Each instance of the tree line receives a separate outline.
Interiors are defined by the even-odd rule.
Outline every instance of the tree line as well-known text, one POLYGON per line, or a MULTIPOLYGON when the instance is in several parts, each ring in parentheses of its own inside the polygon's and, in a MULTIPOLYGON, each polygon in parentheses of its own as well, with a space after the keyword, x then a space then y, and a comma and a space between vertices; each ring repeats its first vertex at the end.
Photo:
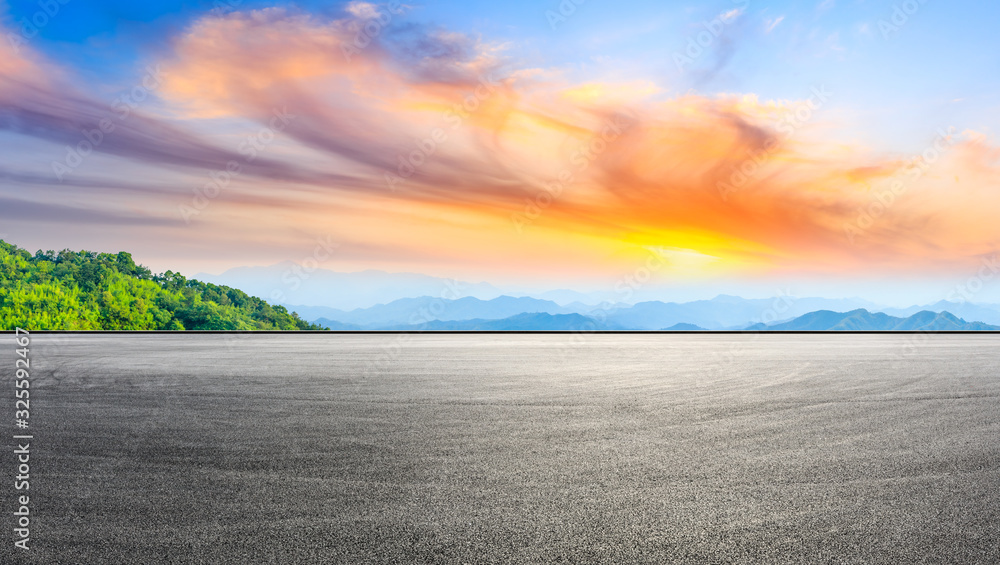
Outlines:
POLYGON ((305 321, 282 306, 272 306, 263 300, 233 288, 205 283, 171 271, 155 275, 147 268, 136 263, 127 251, 115 254, 86 251, 38 251, 34 254, 0 239, 0 329, 9 330, 19 327, 30 330, 320 330, 325 328, 305 321))

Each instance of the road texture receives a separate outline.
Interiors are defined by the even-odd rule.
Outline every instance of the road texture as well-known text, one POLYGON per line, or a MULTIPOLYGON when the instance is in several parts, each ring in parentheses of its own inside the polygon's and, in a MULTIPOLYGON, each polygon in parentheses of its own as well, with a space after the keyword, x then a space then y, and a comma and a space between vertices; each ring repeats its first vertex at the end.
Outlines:
MULTIPOLYGON (((34 335, 31 350, 31 549, 25 553, 7 542, 0 549, 0 563, 118 564, 401 563, 999 563, 1000 552, 1000 335, 260 335, 182 335, 34 335)), ((0 506, 13 529, 15 457, 12 420, 4 449, 0 506)), ((9 416, 13 418, 14 336, 5 333, 0 348, 9 416)))

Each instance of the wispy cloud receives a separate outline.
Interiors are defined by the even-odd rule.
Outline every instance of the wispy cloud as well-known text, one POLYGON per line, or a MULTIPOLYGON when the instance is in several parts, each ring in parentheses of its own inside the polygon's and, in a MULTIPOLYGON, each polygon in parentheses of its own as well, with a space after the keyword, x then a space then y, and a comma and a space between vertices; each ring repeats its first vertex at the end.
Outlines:
POLYGON ((784 15, 772 19, 770 18, 765 18, 765 34, 769 34, 785 19, 784 15))
POLYGON ((718 18, 724 22, 729 23, 736 19, 738 17, 742 15, 745 11, 742 7, 738 7, 724 12, 719 14, 718 18))
MULTIPOLYGON (((333 221, 355 238, 354 249, 378 249, 380 256, 432 248, 441 260, 513 261, 543 270, 556 256, 580 261, 656 249, 681 269, 707 271, 811 270, 825 272, 893 266, 921 268, 987 252, 997 244, 988 212, 999 207, 1000 152, 986 135, 969 132, 882 217, 860 245, 847 245, 842 231, 898 168, 901 157, 831 140, 822 117, 788 137, 786 120, 807 102, 800 100, 763 100, 749 94, 667 96, 668 89, 651 81, 574 81, 555 69, 538 69, 507 58, 505 47, 469 35, 414 25, 388 26, 364 48, 345 58, 343 47, 355 42, 359 20, 370 16, 373 5, 354 2, 343 17, 327 19, 276 9, 205 16, 176 38, 162 61, 164 82, 156 93, 156 111, 134 112, 97 150, 137 168, 143 176, 105 183, 107 189, 135 195, 146 187, 160 199, 170 196, 170 183, 224 168, 233 159, 246 168, 218 226, 325 226, 333 221), (232 138, 205 133, 237 123, 255 129, 266 126, 277 107, 300 116, 281 131, 282 142, 250 162, 232 138), (508 218, 565 171, 573 177, 532 226, 539 236, 519 245, 508 218), (724 200, 717 187, 748 162, 748 156, 760 156, 738 195, 724 200), (609 124, 623 114, 636 124, 607 141, 609 124), (385 182, 392 174, 406 179, 395 192, 385 182)), ((25 48, 25 56, 0 59, 0 129, 62 148, 110 117, 107 104, 72 83, 65 70, 25 48)), ((5 215, 59 219, 78 214, 87 221, 128 222, 121 209, 95 202, 89 207, 4 196, 5 215)), ((38 187, 52 181, 39 173, 7 167, 0 179, 38 187)), ((89 172, 66 180, 66 186, 90 188, 103 183, 89 172)), ((137 212, 134 221, 170 225, 170 221, 137 212)), ((784 20, 781 16, 766 21, 768 33, 784 20)), ((831 49, 840 44, 834 34, 826 39, 831 49)))

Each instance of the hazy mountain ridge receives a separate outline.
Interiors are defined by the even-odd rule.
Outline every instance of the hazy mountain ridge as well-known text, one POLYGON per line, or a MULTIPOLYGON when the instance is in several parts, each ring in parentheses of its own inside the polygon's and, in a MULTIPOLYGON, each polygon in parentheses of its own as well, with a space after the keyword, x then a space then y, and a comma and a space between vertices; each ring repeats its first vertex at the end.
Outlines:
POLYGON ((436 320, 414 325, 404 325, 387 327, 382 329, 394 331, 588 331, 614 329, 598 323, 591 318, 578 314, 523 313, 503 319, 493 320, 477 319, 444 321, 436 320))
POLYGON ((755 331, 999 331, 1000 327, 978 322, 968 322, 948 312, 940 312, 922 311, 905 318, 894 317, 881 312, 873 313, 863 309, 842 313, 827 311, 817 311, 799 317, 792 321, 766 326, 759 324, 746 328, 755 331))
POLYGON ((679 323, 664 329, 661 331, 707 331, 706 329, 692 324, 684 323, 679 323))
MULTIPOLYGON (((767 325, 760 323, 744 327, 742 331, 988 331, 1000 331, 1000 327, 977 322, 968 322, 947 312, 941 313, 922 311, 906 318, 893 317, 879 312, 873 313, 863 309, 858 309, 842 313, 823 310, 809 313, 789 321, 767 325)), ((319 319, 314 322, 341 331, 373 330, 378 331, 620 331, 624 330, 639 331, 643 329, 599 321, 595 318, 575 313, 567 314, 553 314, 537 312, 520 314, 500 319, 426 320, 416 324, 401 324, 380 326, 372 325, 364 327, 333 320, 319 319)), ((658 331, 707 331, 702 327, 687 323, 679 323, 658 331)))
POLYGON ((638 329, 658 329, 680 324, 689 324, 710 330, 739 329, 758 321, 772 322, 782 320, 788 320, 813 311, 824 309, 847 311, 863 307, 872 307, 871 303, 858 299, 838 299, 781 297, 765 299, 744 299, 736 296, 720 295, 712 299, 681 303, 653 301, 637 303, 633 306, 616 308, 608 316, 608 323, 638 329))
POLYGON ((951 302, 942 300, 932 304, 921 306, 912 306, 904 309, 888 308, 879 309, 884 313, 898 317, 908 317, 921 311, 942 312, 946 311, 962 319, 973 320, 993 325, 1000 325, 1000 305, 988 304, 978 304, 967 302, 951 302))
POLYGON ((364 327, 417 324, 432 320, 453 321, 468 319, 501 319, 522 313, 543 312, 554 315, 576 313, 595 317, 608 325, 658 331, 679 324, 689 324, 710 330, 739 329, 761 322, 771 325, 820 310, 847 312, 859 309, 905 318, 922 311, 949 312, 962 319, 1000 326, 1000 305, 944 301, 895 309, 859 298, 832 299, 812 297, 796 298, 788 296, 774 298, 750 299, 722 294, 708 300, 676 302, 657 299, 656 292, 636 293, 633 297, 650 297, 637 303, 616 302, 616 292, 584 291, 561 289, 528 292, 503 289, 486 282, 470 283, 415 273, 392 273, 374 270, 349 273, 317 268, 308 270, 292 261, 264 267, 242 267, 231 269, 219 275, 197 274, 200 280, 226 285, 283 305, 308 320, 325 320, 364 327), (486 302, 504 299, 487 305, 469 301, 454 305, 450 302, 468 298, 486 302))
POLYGON ((552 301, 523 297, 500 296, 491 300, 482 300, 472 297, 449 300, 427 297, 398 299, 390 303, 348 311, 319 307, 299 307, 295 310, 308 319, 317 314, 316 320, 334 321, 339 323, 379 329, 400 326, 415 326, 434 321, 448 322, 470 320, 498 320, 531 313, 561 314, 580 314, 570 309, 562 307, 552 301))
POLYGON ((741 329, 762 318, 771 321, 789 320, 813 310, 841 307, 846 311, 857 309, 858 299, 836 300, 817 298, 806 298, 795 300, 788 298, 750 299, 721 295, 713 299, 683 303, 651 301, 633 305, 625 304, 588 305, 577 303, 561 306, 553 301, 527 297, 502 296, 489 300, 468 297, 452 300, 429 297, 406 298, 375 306, 347 311, 325 307, 289 306, 306 319, 319 323, 332 322, 358 326, 363 329, 383 329, 396 326, 420 325, 432 321, 499 320, 526 313, 567 314, 581 314, 599 321, 602 327, 641 330, 658 330, 681 324, 688 324, 703 329, 741 329))
POLYGON ((283 303, 325 307, 348 310, 387 303, 397 299, 426 296, 456 298, 470 296, 488 300, 503 295, 500 290, 485 282, 474 283, 441 278, 415 273, 391 273, 375 270, 345 273, 319 268, 309 270, 290 261, 264 267, 236 267, 217 275, 198 273, 195 277, 204 281, 239 288, 245 292, 283 303))

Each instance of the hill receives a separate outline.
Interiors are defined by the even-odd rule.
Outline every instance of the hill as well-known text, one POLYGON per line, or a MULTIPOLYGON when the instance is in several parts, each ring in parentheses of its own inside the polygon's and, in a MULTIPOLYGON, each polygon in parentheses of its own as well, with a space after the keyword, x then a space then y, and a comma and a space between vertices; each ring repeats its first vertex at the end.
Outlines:
POLYGON ((313 321, 315 324, 326 327, 327 329, 335 331, 361 331, 366 329, 354 324, 349 324, 338 321, 325 318, 319 318, 313 321))
POLYGON ((841 313, 824 310, 809 313, 787 322, 766 326, 759 324, 746 328, 755 331, 993 331, 1000 330, 1000 326, 994 326, 978 322, 968 322, 948 312, 940 312, 920 311, 906 318, 890 316, 884 313, 872 313, 862 308, 848 312, 841 313))
POLYGON ((623 305, 608 312, 608 322, 617 326, 639 330, 655 330, 670 327, 677 324, 689 324, 710 330, 738 329, 769 314, 779 315, 781 319, 789 319, 821 309, 843 311, 875 306, 858 299, 791 298, 747 299, 734 296, 720 295, 712 299, 682 303, 655 301, 641 302, 630 306, 623 305))
POLYGON ((903 309, 886 308, 881 310, 887 314, 898 317, 908 317, 922 311, 929 311, 934 313, 947 312, 965 320, 973 320, 992 325, 1000 325, 1000 305, 992 304, 976 304, 964 301, 956 302, 942 300, 935 303, 921 306, 913 306, 903 309))
POLYGON ((837 300, 817 298, 787 299, 750 299, 721 295, 713 299, 685 303, 643 302, 635 305, 619 304, 588 305, 578 302, 561 305, 557 302, 531 297, 516 297, 503 295, 489 300, 472 297, 445 299, 426 296, 399 299, 387 303, 347 311, 321 306, 286 305, 300 313, 304 319, 327 325, 331 322, 368 329, 383 329, 394 326, 417 325, 431 320, 452 321, 480 319, 487 320, 498 320, 525 313, 580 314, 605 320, 608 326, 633 330, 657 330, 683 324, 703 329, 742 329, 753 320, 761 318, 763 313, 773 311, 781 314, 781 319, 787 320, 815 310, 825 309, 843 311, 859 308, 860 300, 837 300))
POLYGON ((128 252, 114 254, 85 251, 37 252, 33 255, 26 250, 0 240, 0 329, 9 330, 19 327, 30 330, 303 330, 324 328, 307 322, 281 306, 272 306, 260 299, 233 288, 201 282, 170 271, 155 276, 148 268, 136 264, 128 252))
POLYGON ((679 323, 667 328, 661 331, 705 331, 705 329, 696 325, 691 324, 687 323, 679 323))
MULTIPOLYGON (((811 312, 789 321, 770 325, 756 324, 746 327, 743 331, 981 331, 994 331, 1000 328, 979 322, 967 322, 947 312, 939 313, 923 311, 906 318, 893 317, 879 312, 873 313, 863 309, 858 309, 843 313, 824 310, 811 312)), ((578 314, 552 314, 539 312, 520 314, 500 319, 431 320, 417 324, 394 324, 362 326, 324 318, 318 319, 317 323, 341 331, 371 330, 380 331, 566 331, 629 330, 650 331, 644 328, 634 328, 612 323, 602 323, 594 318, 578 314)), ((702 327, 687 323, 679 323, 659 331, 707 331, 702 327)))
POLYGON ((561 314, 553 315, 545 313, 525 313, 506 318, 495 320, 478 319, 445 321, 437 320, 417 325, 405 325, 389 327, 383 329, 403 331, 590 331, 608 329, 590 318, 577 314, 561 314))
POLYGON ((554 302, 525 297, 502 296, 489 300, 483 300, 473 297, 466 297, 454 300, 447 300, 425 296, 416 298, 406 298, 366 308, 359 308, 348 312, 327 308, 306 307, 301 309, 305 318, 310 320, 310 314, 321 314, 316 319, 317 323, 332 321, 344 325, 364 328, 381 329, 398 326, 416 326, 433 320, 442 321, 479 320, 499 320, 522 314, 533 313, 566 314, 571 313, 554 302))

